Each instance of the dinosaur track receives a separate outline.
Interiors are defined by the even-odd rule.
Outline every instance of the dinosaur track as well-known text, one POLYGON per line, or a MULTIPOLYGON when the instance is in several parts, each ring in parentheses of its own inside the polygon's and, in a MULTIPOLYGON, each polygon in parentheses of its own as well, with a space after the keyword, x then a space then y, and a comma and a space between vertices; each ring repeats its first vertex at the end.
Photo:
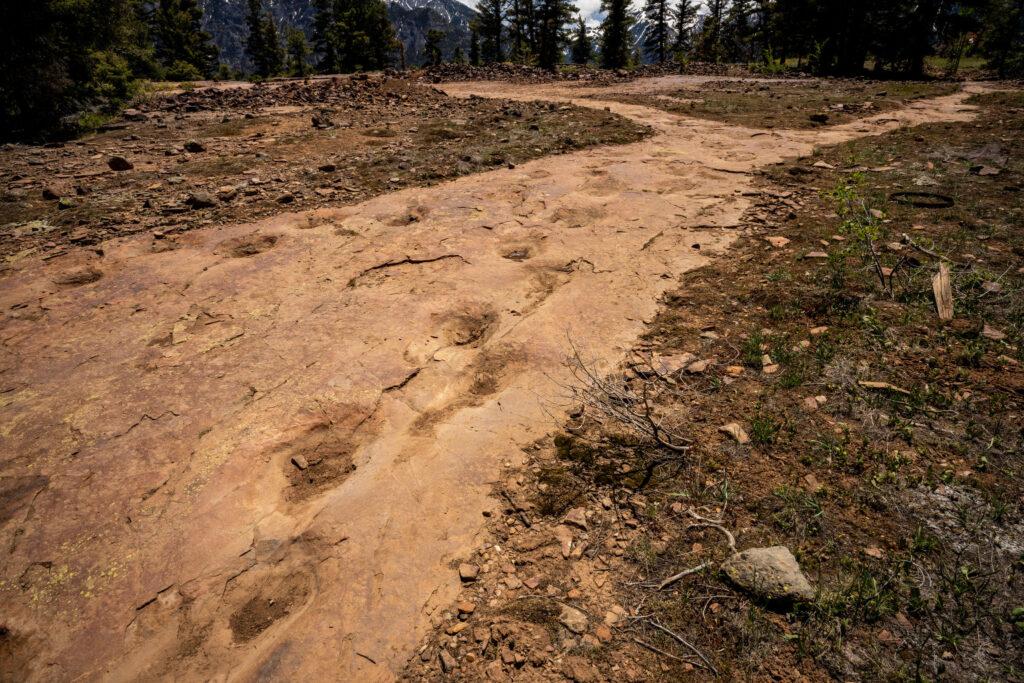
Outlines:
POLYGON ((971 119, 963 94, 940 98, 873 120, 811 132, 778 131, 769 136, 635 106, 575 98, 593 91, 474 82, 446 86, 451 94, 566 101, 610 109, 655 127, 656 136, 632 145, 589 150, 380 197, 344 210, 279 215, 254 225, 212 226, 189 234, 177 249, 154 253, 148 240, 131 238, 105 244, 102 258, 75 253, 48 262, 25 260, 0 290, 2 310, 40 310, 4 320, 0 444, 5 490, 0 588, 8 645, 33 679, 387 680, 405 663, 436 611, 447 606, 459 588, 451 564, 477 546, 498 468, 551 428, 549 411, 558 400, 568 333, 598 355, 615 356, 630 346, 675 278, 728 246, 744 209, 751 170, 824 144, 927 121, 971 119), (78 267, 99 273, 61 286, 62 275, 78 267))

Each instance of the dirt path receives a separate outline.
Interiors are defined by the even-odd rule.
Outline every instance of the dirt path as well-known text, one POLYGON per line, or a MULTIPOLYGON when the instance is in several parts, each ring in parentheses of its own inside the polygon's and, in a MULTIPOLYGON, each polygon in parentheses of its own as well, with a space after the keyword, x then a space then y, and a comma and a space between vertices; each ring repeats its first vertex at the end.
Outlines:
MULTIPOLYGON (((281 215, 256 224, 205 228, 185 234, 177 250, 163 251, 138 237, 45 262, 26 262, 2 284, 3 349, 0 409, 3 559, 0 584, 10 661, 23 662, 35 679, 217 679, 389 680, 410 656, 435 614, 457 595, 457 563, 478 543, 485 512, 495 509, 488 485, 557 419, 568 334, 596 355, 613 358, 629 347, 679 274, 700 264, 734 240, 753 169, 825 144, 925 121, 965 121, 973 116, 962 94, 915 103, 901 112, 820 131, 767 133, 678 117, 647 108, 575 98, 581 106, 603 106, 656 127, 657 136, 640 143, 554 157, 425 189, 397 192, 345 209, 281 215)), ((451 94, 563 100, 594 91, 475 82, 446 86, 451 94)))

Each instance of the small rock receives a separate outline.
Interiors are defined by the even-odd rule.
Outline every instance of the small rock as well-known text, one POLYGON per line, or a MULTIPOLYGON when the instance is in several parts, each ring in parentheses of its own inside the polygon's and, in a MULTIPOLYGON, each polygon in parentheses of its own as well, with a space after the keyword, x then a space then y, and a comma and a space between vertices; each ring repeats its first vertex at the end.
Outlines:
POLYGON ((309 467, 309 463, 305 457, 301 455, 296 455, 291 458, 291 462, 294 466, 300 470, 305 470, 309 467))
POLYGON ((563 519, 564 523, 574 526, 584 530, 588 529, 585 511, 583 508, 573 508, 567 512, 563 519))
POLYGON ((464 582, 470 582, 474 581, 478 578, 480 569, 477 565, 466 563, 462 563, 459 567, 459 573, 460 579, 464 582))
POLYGON ((783 236, 770 236, 765 238, 768 243, 772 246, 776 248, 782 248, 790 244, 791 240, 783 236))
POLYGON ((311 121, 314 128, 322 130, 330 128, 334 126, 334 122, 332 121, 328 112, 324 110, 320 110, 311 117, 311 121))
POLYGON ((455 659, 446 649, 442 648, 439 652, 439 661, 441 669, 445 673, 451 673, 457 666, 457 662, 455 659))
POLYGON ((803 477, 803 480, 808 490, 812 493, 816 493, 821 490, 822 486, 816 478, 814 474, 808 474, 803 477))
POLYGON ((277 198, 277 202, 281 204, 289 204, 295 202, 295 196, 291 193, 285 193, 277 198))
POLYGON ((784 546, 748 549, 733 556, 722 565, 723 572, 738 586, 768 600, 812 600, 815 594, 814 590, 802 572, 796 560, 788 548, 784 546))
POLYGON ((813 251, 807 253, 804 258, 809 259, 827 259, 829 255, 825 252, 819 251, 813 251))
POLYGON ((695 355, 685 351, 684 353, 671 356, 658 356, 653 359, 652 365, 657 373, 666 376, 671 376, 676 375, 691 363, 697 359, 695 355))
POLYGON ((706 360, 700 360, 692 363, 686 367, 686 372, 690 374, 703 374, 707 369, 710 363, 706 360))
POLYGON ((195 210, 215 207, 217 202, 214 197, 208 192, 196 192, 190 194, 186 199, 185 204, 192 209, 195 210))
POLYGON ((1004 341, 1008 336, 1000 330, 985 324, 981 333, 983 337, 995 341, 1004 341))
POLYGON ((554 535, 560 545, 563 558, 568 559, 569 555, 570 555, 573 538, 572 532, 566 525, 557 525, 554 530, 554 535))
POLYGON ((576 683, 594 683, 600 679, 600 675, 594 666, 584 658, 577 655, 572 655, 567 657, 563 663, 562 670, 563 675, 570 680, 576 683))
POLYGON ((585 632, 587 628, 588 622, 586 615, 582 611, 564 604, 558 619, 560 623, 573 633, 578 634, 585 632))
POLYGON ((223 186, 217 189, 217 197, 223 202, 229 202, 237 196, 238 192, 237 188, 233 186, 223 186))
POLYGON ((869 210, 869 214, 874 218, 878 220, 881 220, 885 218, 885 214, 881 210, 873 208, 869 210))
POLYGON ((206 152, 206 147, 199 142, 195 140, 190 140, 184 145, 184 149, 188 152, 193 153, 197 153, 206 152))
POLYGON ((122 156, 111 156, 107 162, 110 169, 116 172, 122 172, 131 170, 135 167, 131 162, 122 156))
POLYGON ((729 423, 719 427, 719 431, 733 438, 738 444, 746 444, 750 441, 749 436, 739 424, 735 423, 729 423))
POLYGON ((607 625, 601 624, 594 630, 594 634, 601 643, 604 643, 612 642, 613 636, 611 629, 607 625))
POLYGON ((813 328, 809 331, 811 336, 820 336, 826 333, 830 329, 826 326, 821 326, 813 328))
POLYGON ((1001 169, 983 165, 979 165, 969 168, 971 175, 986 176, 995 176, 1001 174, 1001 169))
POLYGON ((98 281, 102 276, 102 272, 97 269, 90 267, 84 267, 65 272, 53 279, 54 284, 61 286, 73 287, 92 283, 98 281))
POLYGON ((998 282, 992 281, 986 281, 982 283, 982 291, 989 294, 999 294, 1003 292, 1004 288, 1002 284, 998 282))
POLYGON ((475 603, 468 601, 460 601, 457 605, 457 610, 460 614, 464 614, 468 615, 473 613, 476 607, 475 603))
POLYGON ((449 635, 453 636, 460 633, 469 627, 469 623, 461 621, 451 625, 444 631, 449 635))

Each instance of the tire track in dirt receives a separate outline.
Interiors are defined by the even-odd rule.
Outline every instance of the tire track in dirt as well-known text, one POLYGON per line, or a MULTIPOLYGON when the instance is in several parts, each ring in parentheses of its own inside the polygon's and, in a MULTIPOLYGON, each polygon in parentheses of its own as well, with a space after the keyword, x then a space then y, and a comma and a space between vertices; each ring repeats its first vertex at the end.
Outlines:
POLYGON ((102 258, 87 250, 47 262, 26 262, 4 282, 0 401, 0 452, 5 496, 0 594, 19 657, 32 656, 33 678, 137 679, 141 678, 389 680, 402 666, 436 614, 458 594, 455 564, 479 543, 491 480, 553 425, 569 334, 597 356, 614 357, 628 349, 677 277, 725 248, 736 235, 752 170, 825 144, 927 121, 965 121, 973 116, 962 94, 920 102, 885 117, 819 131, 774 131, 771 135, 630 105, 579 99, 581 89, 478 83, 445 86, 451 94, 565 101, 610 109, 653 126, 658 134, 643 142, 549 158, 424 189, 409 189, 346 208, 276 216, 253 225, 212 226, 182 235, 181 248, 163 252, 139 237, 105 244, 102 258))

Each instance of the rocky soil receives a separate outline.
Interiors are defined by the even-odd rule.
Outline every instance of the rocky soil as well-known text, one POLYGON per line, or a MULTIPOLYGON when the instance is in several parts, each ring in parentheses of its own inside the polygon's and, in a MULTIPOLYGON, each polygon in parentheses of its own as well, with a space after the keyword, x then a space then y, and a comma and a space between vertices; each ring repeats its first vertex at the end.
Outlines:
POLYGON ((888 680, 915 677, 1022 680, 1021 526, 1022 446, 1024 251, 1020 250, 1023 101, 1019 92, 975 97, 976 122, 924 124, 836 145, 768 167, 750 192, 755 202, 741 220, 743 235, 722 258, 684 275, 639 343, 621 358, 575 354, 570 416, 560 430, 526 448, 527 465, 505 470, 493 494, 502 503, 486 543, 457 570, 464 586, 458 603, 436 617, 437 627, 406 671, 407 678, 499 681, 888 680), (956 312, 951 320, 939 319, 933 283, 941 262, 951 269, 956 312), (898 200, 906 190, 923 193, 917 206, 898 200))
POLYGON ((83 140, 41 147, 7 145, 0 152, 0 254, 9 259, 41 253, 49 258, 66 252, 68 245, 93 245, 111 237, 152 231, 159 240, 201 226, 226 221, 249 221, 281 211, 350 204, 405 187, 427 185, 479 171, 514 165, 542 155, 564 153, 596 144, 635 141, 647 134, 643 127, 602 111, 536 102, 513 103, 479 99, 454 99, 433 88, 378 75, 278 83, 269 86, 215 87, 149 97, 99 134, 83 140))

